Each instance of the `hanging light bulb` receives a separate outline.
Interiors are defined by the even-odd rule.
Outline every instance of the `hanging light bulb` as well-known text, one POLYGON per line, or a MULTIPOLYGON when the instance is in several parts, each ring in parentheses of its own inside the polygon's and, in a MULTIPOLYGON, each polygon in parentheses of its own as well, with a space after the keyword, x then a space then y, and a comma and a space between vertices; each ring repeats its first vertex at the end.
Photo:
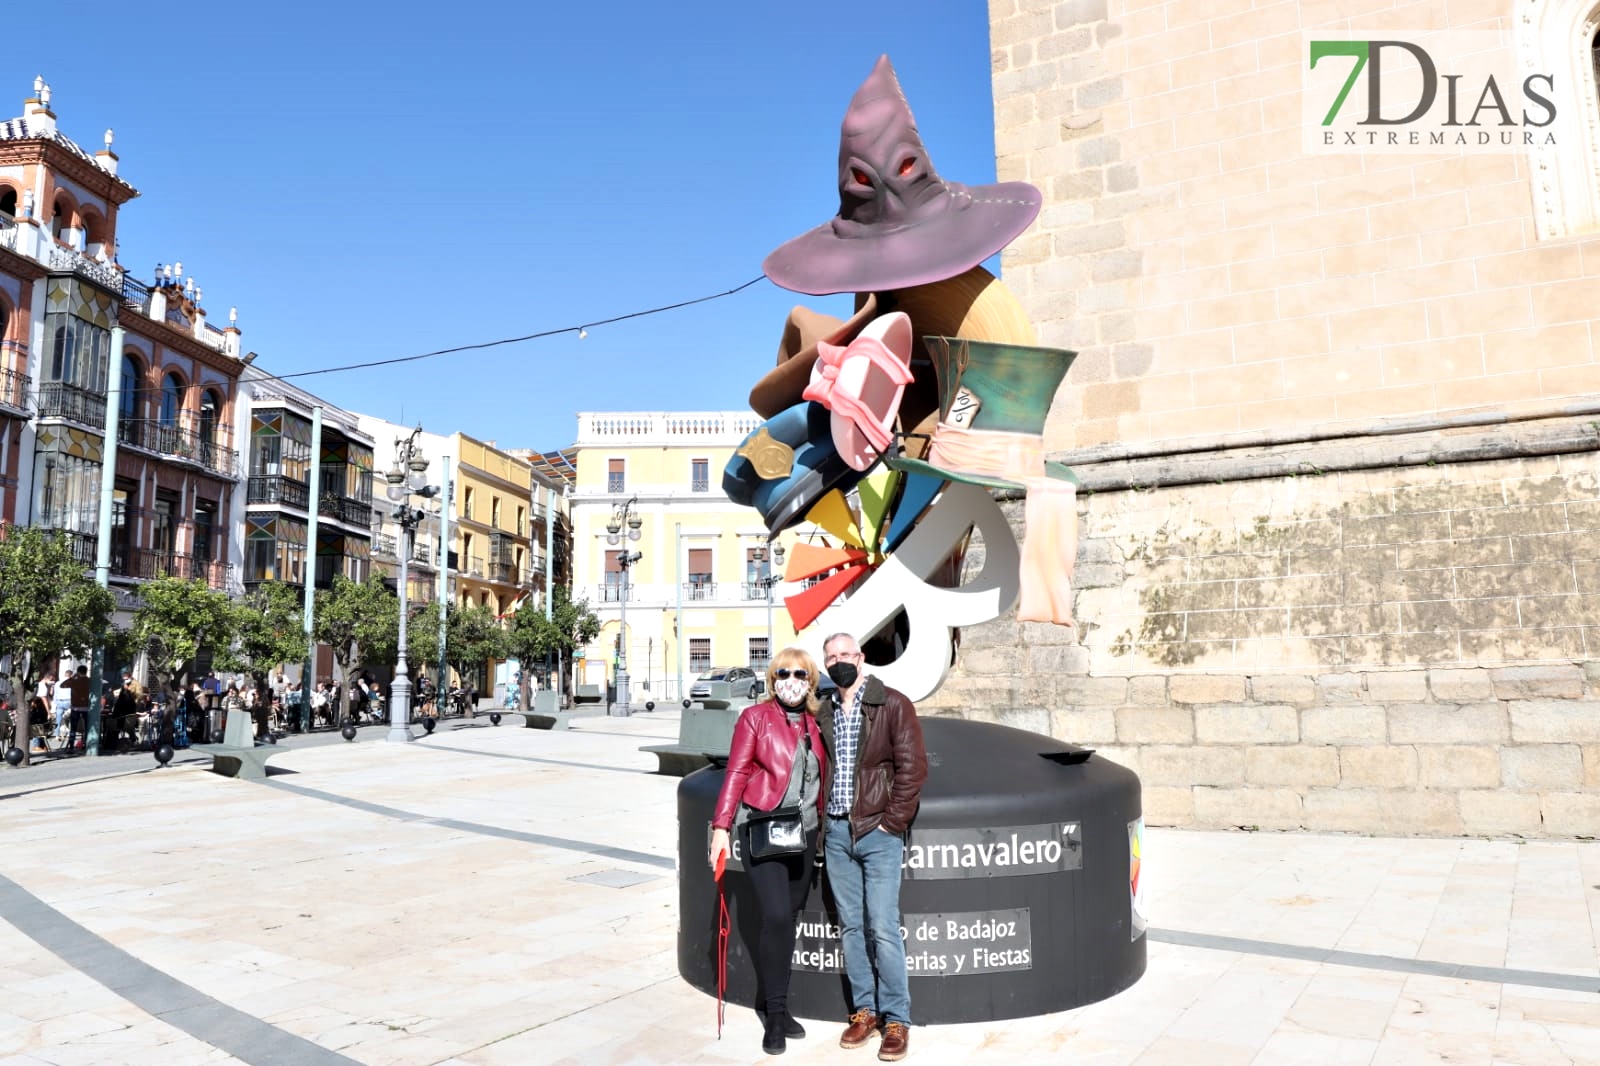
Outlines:
POLYGON ((586 328, 579 328, 578 335, 580 340, 586 339, 588 335, 586 328))

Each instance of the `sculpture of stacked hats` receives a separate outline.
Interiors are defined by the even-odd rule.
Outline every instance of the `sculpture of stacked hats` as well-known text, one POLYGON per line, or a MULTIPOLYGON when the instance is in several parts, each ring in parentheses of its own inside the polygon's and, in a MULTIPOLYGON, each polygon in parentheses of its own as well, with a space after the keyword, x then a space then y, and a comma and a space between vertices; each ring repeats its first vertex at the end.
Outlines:
POLYGON ((1020 182, 970 187, 941 179, 934 169, 889 59, 884 55, 849 104, 840 135, 838 216, 774 250, 763 263, 766 275, 783 288, 810 295, 854 293, 856 311, 847 322, 797 306, 785 326, 775 366, 752 389, 749 405, 767 421, 746 439, 724 471, 723 487, 734 501, 756 507, 771 534, 808 520, 839 542, 797 544, 789 557, 785 580, 812 582, 785 602, 798 631, 815 624, 820 634, 844 631, 866 638, 899 623, 894 660, 874 671, 915 700, 937 689, 951 663, 953 628, 996 618, 1016 602, 1019 620, 1070 624, 1070 579, 1076 548, 1075 480, 1068 469, 1043 458, 1043 426, 1052 400, 1076 353, 1041 347, 1013 294, 981 265, 1030 226, 1042 204, 1038 189, 1020 182), (1025 543, 1020 550, 988 487, 1025 489, 1025 543), (986 548, 981 573, 960 581, 965 545, 976 528, 986 548))

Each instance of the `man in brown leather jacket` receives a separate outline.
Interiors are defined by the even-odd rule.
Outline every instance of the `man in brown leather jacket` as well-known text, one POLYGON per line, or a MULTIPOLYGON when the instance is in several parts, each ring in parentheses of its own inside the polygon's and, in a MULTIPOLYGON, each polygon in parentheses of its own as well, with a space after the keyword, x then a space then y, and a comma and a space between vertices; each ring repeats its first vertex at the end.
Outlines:
POLYGON ((847 1050, 864 1046, 882 1026, 881 1061, 897 1061, 907 1054, 910 1020, 908 973, 901 934, 899 901, 906 832, 916 813, 928 768, 921 728, 912 701, 864 671, 864 657, 854 636, 838 633, 824 641, 824 667, 837 687, 832 712, 817 715, 826 750, 824 851, 828 881, 838 910, 846 970, 851 992, 852 1015, 840 1043, 847 1050))

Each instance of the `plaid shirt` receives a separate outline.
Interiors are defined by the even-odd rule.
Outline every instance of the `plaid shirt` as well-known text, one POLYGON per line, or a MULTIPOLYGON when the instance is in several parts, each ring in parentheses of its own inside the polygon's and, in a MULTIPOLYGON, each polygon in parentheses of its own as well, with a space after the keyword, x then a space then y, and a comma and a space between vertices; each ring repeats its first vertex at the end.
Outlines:
POLYGON ((827 813, 831 816, 848 816, 855 800, 855 776, 861 721, 861 707, 865 686, 859 684, 850 708, 846 710, 836 696, 833 714, 835 754, 827 813))

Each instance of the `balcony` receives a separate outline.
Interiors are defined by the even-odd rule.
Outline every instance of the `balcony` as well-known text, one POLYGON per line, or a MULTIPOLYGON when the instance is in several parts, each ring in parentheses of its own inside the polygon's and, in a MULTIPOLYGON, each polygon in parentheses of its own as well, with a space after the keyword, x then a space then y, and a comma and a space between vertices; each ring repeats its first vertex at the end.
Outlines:
MULTIPOLYGON (((370 551, 373 557, 388 560, 398 561, 397 538, 394 534, 373 532, 370 551)), ((427 541, 414 538, 408 564, 418 564, 432 568, 435 564, 433 545, 427 541)))
POLYGON ((683 584, 682 591, 683 598, 688 601, 698 601, 715 600, 717 593, 717 583, 708 581, 691 581, 683 584))
POLYGON ((141 580, 148 580, 163 577, 176 577, 186 579, 202 579, 212 589, 226 591, 231 589, 232 566, 226 563, 200 559, 188 554, 149 548, 134 548, 131 553, 131 560, 124 552, 115 552, 121 562, 132 564, 115 571, 123 576, 141 580))
POLYGON ((371 526, 372 509, 369 503, 343 496, 333 492, 323 492, 320 497, 319 514, 342 522, 346 524, 366 528, 371 526))
POLYGON ((768 591, 769 585, 763 581, 743 582, 741 588, 741 598, 746 601, 758 601, 765 602, 768 598, 768 591))
POLYGON ((247 502, 251 504, 281 504, 303 510, 308 509, 309 495, 308 487, 304 482, 278 475, 254 475, 249 478, 247 502))
POLYGON ((238 454, 232 448, 208 438, 193 430, 148 419, 119 420, 118 427, 119 442, 167 457, 194 463, 207 470, 225 477, 234 478, 239 475, 238 454))
POLYGON ((490 565, 488 576, 489 580, 502 583, 517 585, 521 583, 521 573, 518 567, 513 563, 496 562, 490 565))
POLYGON ((32 380, 20 371, 9 369, 0 369, 0 407, 5 407, 25 415, 29 412, 28 403, 28 394, 32 380))
POLYGON ((462 564, 460 572, 468 576, 482 578, 485 572, 483 557, 474 555, 461 560, 462 564))
POLYGON ((598 587, 598 602, 609 603, 633 602, 635 598, 635 587, 631 584, 625 588, 619 584, 603 584, 598 587))
POLYGON ((81 279, 89 281, 114 293, 123 293, 123 271, 114 265, 101 263, 73 249, 55 245, 50 248, 49 267, 56 271, 69 271, 81 279))
POLYGON ((41 384, 38 415, 42 418, 56 417, 69 419, 90 427, 103 430, 105 425, 106 405, 106 394, 59 382, 41 384))

